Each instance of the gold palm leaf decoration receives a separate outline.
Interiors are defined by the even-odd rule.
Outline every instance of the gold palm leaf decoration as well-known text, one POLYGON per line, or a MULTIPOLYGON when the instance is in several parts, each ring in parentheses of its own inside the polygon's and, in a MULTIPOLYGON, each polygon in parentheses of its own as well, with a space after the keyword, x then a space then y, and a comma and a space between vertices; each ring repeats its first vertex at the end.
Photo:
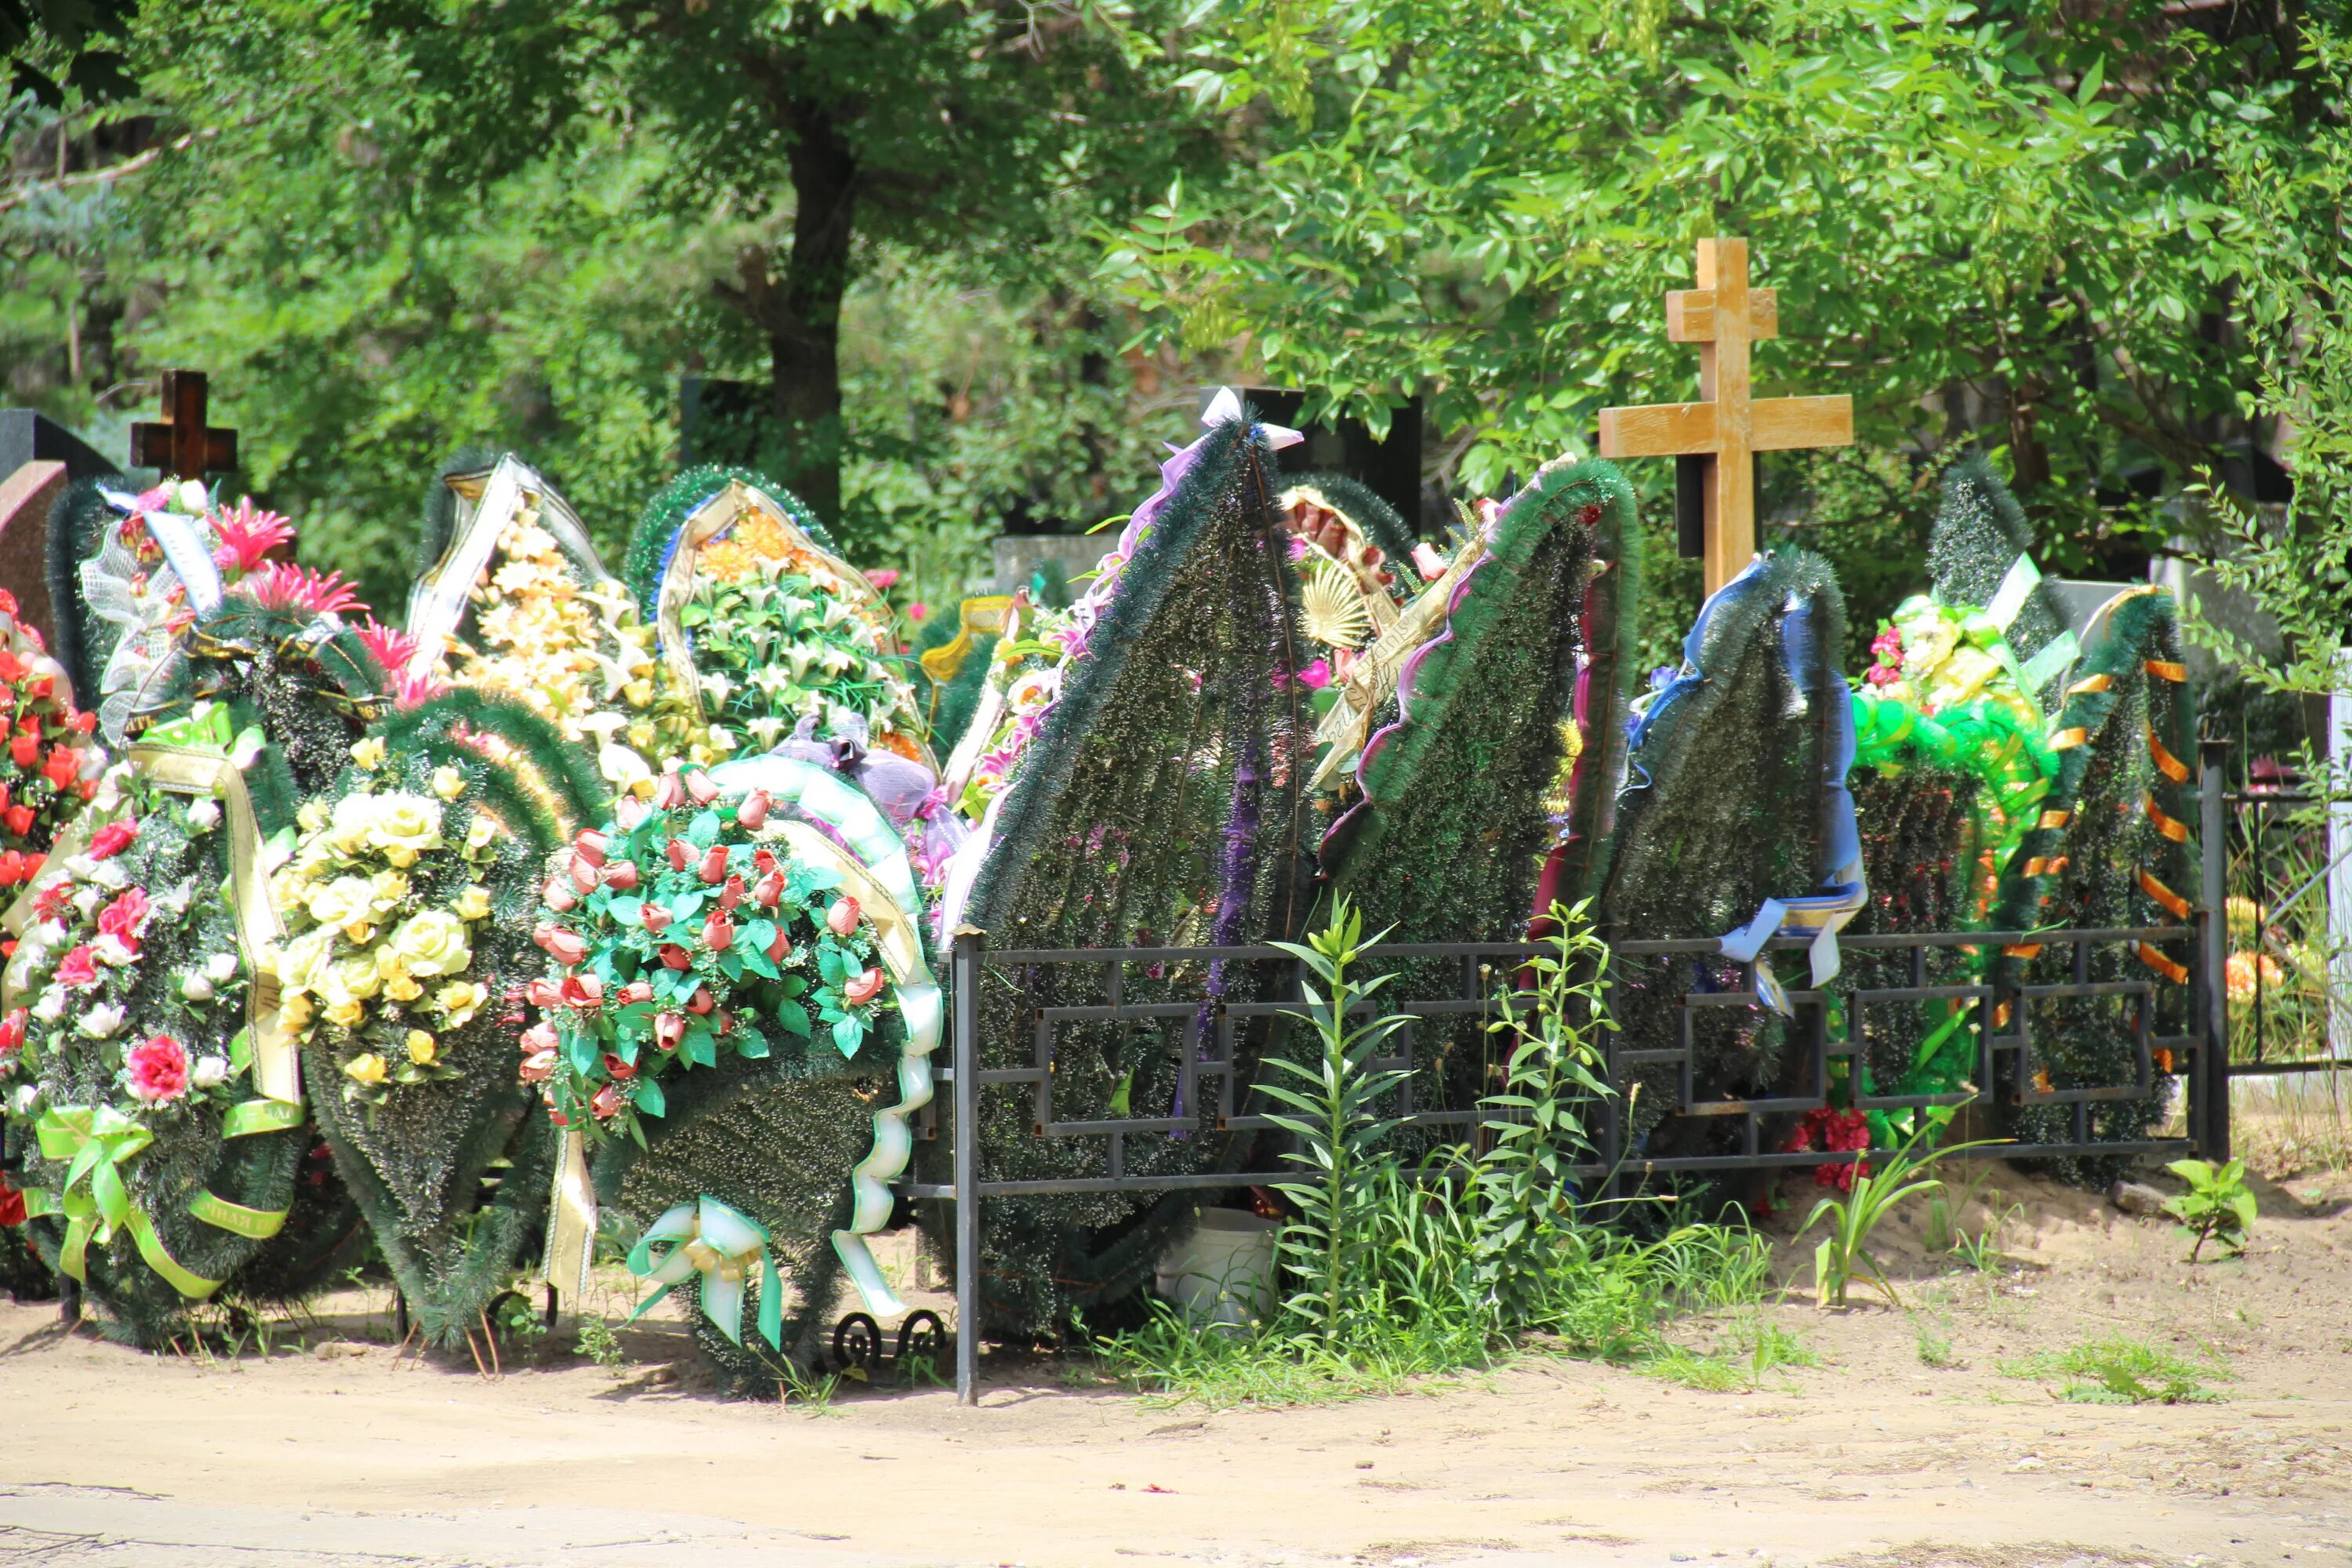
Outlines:
POLYGON ((1307 638, 1334 648, 1358 649, 1367 641, 1372 629, 1371 616, 1364 599, 1364 591, 1350 570, 1327 559, 1317 559, 1309 568, 1302 585, 1299 629, 1307 638))

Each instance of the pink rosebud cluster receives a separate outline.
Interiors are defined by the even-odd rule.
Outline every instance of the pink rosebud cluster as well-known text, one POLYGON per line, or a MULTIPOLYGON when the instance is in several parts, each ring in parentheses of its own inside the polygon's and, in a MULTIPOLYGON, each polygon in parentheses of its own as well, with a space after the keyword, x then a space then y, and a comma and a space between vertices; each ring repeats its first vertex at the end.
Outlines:
POLYGON ((1865 673, 1865 680, 1874 686, 1890 685, 1900 679, 1904 646, 1900 631, 1890 622, 1882 622, 1881 628, 1870 646, 1874 663, 1865 673))

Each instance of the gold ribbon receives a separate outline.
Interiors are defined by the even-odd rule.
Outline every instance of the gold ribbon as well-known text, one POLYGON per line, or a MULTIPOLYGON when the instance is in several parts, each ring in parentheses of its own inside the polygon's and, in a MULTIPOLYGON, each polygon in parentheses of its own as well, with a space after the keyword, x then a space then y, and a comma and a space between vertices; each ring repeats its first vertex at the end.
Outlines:
POLYGON ((1487 554, 1482 532, 1475 531, 1439 578, 1423 589, 1356 660, 1340 688, 1340 697, 1322 717, 1315 739, 1326 750, 1309 788, 1324 794, 1338 788, 1345 770, 1353 764, 1369 741, 1372 717, 1395 690, 1398 672, 1405 659, 1445 626, 1454 589, 1464 576, 1487 554))
POLYGON ((2149 675, 2176 684, 2185 683, 2188 678, 2185 664, 2177 661, 2157 660, 2146 660, 2143 667, 2149 675))
POLYGON ((526 510, 536 509, 536 521, 556 538, 572 563, 605 584, 613 581, 593 563, 598 559, 577 516, 537 471, 509 452, 487 471, 451 477, 446 481, 463 504, 461 518, 443 555, 413 588, 404 626, 418 644, 406 673, 418 679, 438 674, 470 605, 477 581, 486 571, 509 524, 526 510))
POLYGON ((2137 955, 2144 963, 2175 984, 2184 984, 2189 977, 2186 966, 2170 958, 2147 942, 2142 942, 2137 944, 2137 955))
POLYGON ((2074 683, 2067 688, 2064 695, 2069 698, 2078 695, 2101 693, 2109 690, 2112 686, 2112 676, 2101 672, 2074 683))
POLYGON ((2068 856, 2061 855, 2053 858, 2036 857, 2029 859, 2023 869, 2023 875, 2030 878, 2046 875, 2055 875, 2063 869, 2068 862, 2068 856))
POLYGON ((919 663, 931 681, 943 685, 954 679, 973 648, 977 635, 1003 635, 1014 599, 1012 595, 966 598, 960 605, 958 634, 951 641, 920 654, 919 663))
POLYGON ((2035 825, 2042 829, 2056 829, 2064 827, 2071 819, 2072 809, 2052 809, 2042 813, 2035 825))
POLYGON ((2058 731, 2052 736, 2049 744, 2049 749, 2053 752, 2068 750, 2084 744, 2087 739, 2087 729, 2077 726, 2058 731))
POLYGON ((2147 730, 2147 739, 2152 757, 2156 764, 2165 776, 2177 784, 2185 784, 2189 780, 2189 771, 2186 764, 2172 754, 2158 739, 2151 723, 2147 730))

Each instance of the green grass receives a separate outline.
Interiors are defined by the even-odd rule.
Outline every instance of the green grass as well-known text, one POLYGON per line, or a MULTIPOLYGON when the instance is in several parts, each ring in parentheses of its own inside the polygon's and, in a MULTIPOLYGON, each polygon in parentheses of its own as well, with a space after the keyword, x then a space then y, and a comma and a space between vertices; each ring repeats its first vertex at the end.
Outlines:
POLYGON ((1922 1364, 1936 1368, 1950 1367, 1960 1363, 1953 1342, 1937 1324, 1915 1316, 1913 1325, 1918 1360, 1922 1364))
POLYGON ((2061 1383, 2057 1396, 2069 1403, 2116 1405, 2215 1403, 2224 1397, 2201 1380, 2231 1381, 2230 1376, 2213 1359, 2188 1361, 2160 1347, 2118 1333, 2075 1345, 2063 1351, 2044 1352, 2001 1365, 2004 1376, 2061 1383))
POLYGON ((1703 1392, 1744 1393, 1761 1387, 1769 1374, 1786 1367, 1819 1366, 1820 1357, 1804 1345, 1799 1335, 1765 1321, 1759 1313, 1749 1311, 1736 1316, 1713 1348, 1704 1352, 1678 1345, 1667 1345, 1634 1363, 1633 1370, 1703 1392))

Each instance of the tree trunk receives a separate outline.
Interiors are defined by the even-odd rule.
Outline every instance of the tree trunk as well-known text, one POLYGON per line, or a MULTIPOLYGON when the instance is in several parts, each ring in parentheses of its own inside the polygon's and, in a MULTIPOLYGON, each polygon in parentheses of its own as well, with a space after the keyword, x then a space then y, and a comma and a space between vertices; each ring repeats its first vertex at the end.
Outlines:
POLYGON ((770 407, 775 426, 762 444, 761 464, 829 526, 840 518, 843 438, 839 337, 842 301, 850 280, 858 169, 855 154, 823 105, 801 100, 780 115, 794 132, 789 164, 796 203, 791 251, 778 277, 767 247, 747 246, 738 258, 738 283, 718 292, 750 316, 768 338, 772 375, 770 407))
POLYGON ((2021 498, 2048 483, 2051 469, 2048 451, 2036 428, 2037 404, 2043 389, 2033 378, 2021 378, 2010 385, 2008 417, 2013 490, 2021 498))

